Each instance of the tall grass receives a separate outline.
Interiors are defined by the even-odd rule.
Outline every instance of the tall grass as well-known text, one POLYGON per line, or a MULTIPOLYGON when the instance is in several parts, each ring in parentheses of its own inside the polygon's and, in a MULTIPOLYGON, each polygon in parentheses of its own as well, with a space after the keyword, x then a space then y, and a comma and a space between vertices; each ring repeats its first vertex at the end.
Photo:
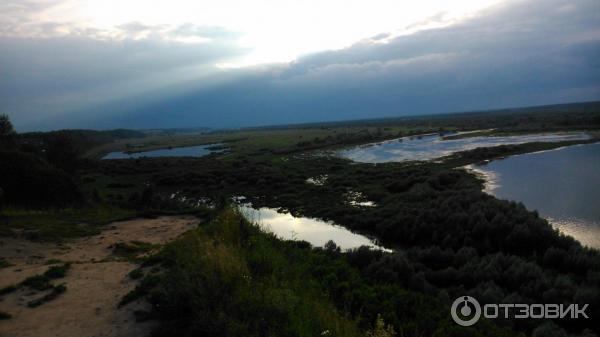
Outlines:
POLYGON ((144 290, 154 309, 151 315, 164 323, 155 333, 158 336, 321 336, 357 336, 362 335, 355 322, 341 314, 328 299, 317 281, 308 276, 302 277, 302 265, 294 265, 277 246, 280 242, 271 235, 263 233, 255 226, 246 221, 236 209, 226 208, 210 224, 187 233, 181 238, 165 247, 158 256, 164 271, 158 275, 149 275, 144 279, 157 278, 157 282, 144 290))
POLYGON ((400 283, 374 279, 364 275, 349 263, 348 254, 339 252, 335 247, 314 249, 306 242, 278 240, 273 234, 262 232, 259 227, 247 221, 237 209, 226 206, 201 227, 187 233, 179 239, 165 246, 162 251, 148 260, 146 266, 153 265, 136 290, 125 298, 123 304, 144 295, 152 305, 153 311, 144 316, 162 321, 154 336, 366 336, 413 336, 523 336, 506 327, 496 326, 492 321, 482 320, 475 329, 458 327, 450 318, 448 293, 426 294, 404 288, 400 283))
POLYGON ((23 233, 28 239, 46 241, 52 241, 97 234, 102 229, 102 225, 112 222, 131 218, 136 215, 136 211, 113 207, 50 209, 40 210, 10 207, 6 207, 0 213, 0 236, 7 236, 14 235, 15 230, 23 233))

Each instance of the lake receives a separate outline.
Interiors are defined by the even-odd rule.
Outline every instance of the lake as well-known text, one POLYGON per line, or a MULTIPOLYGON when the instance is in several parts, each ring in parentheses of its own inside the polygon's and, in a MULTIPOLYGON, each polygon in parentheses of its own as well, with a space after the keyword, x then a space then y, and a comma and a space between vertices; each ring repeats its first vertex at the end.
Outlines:
POLYGON ((148 157, 148 158, 159 157, 200 157, 208 155, 208 154, 221 152, 224 150, 215 150, 210 148, 221 145, 222 144, 206 144, 208 145, 203 145, 183 147, 178 147, 167 149, 162 149, 147 151, 130 153, 118 151, 109 153, 101 159, 132 159, 148 157))
POLYGON ((443 140, 438 134, 433 134, 420 136, 406 137, 379 143, 369 144, 338 151, 337 155, 357 162, 372 163, 395 162, 421 160, 430 160, 450 155, 456 152, 474 149, 480 147, 488 147, 500 145, 517 144, 521 144, 531 142, 555 142, 573 140, 590 139, 589 135, 582 133, 552 133, 548 134, 538 134, 507 136, 496 136, 492 137, 484 136, 471 137, 458 139, 443 140))
POLYGON ((354 233, 345 228, 323 220, 303 217, 295 217, 288 213, 281 213, 274 209, 265 207, 256 209, 247 204, 240 204, 240 209, 246 218, 250 221, 257 223, 262 229, 273 233, 278 237, 287 240, 301 240, 306 241, 317 247, 323 247, 329 240, 333 240, 342 250, 357 248, 361 246, 367 246, 387 251, 391 251, 377 245, 370 239, 365 236, 354 233))
POLYGON ((564 233, 572 236, 583 244, 591 247, 600 248, 600 143, 573 146, 547 151, 513 156, 499 160, 495 160, 480 166, 471 167, 486 176, 487 180, 485 191, 501 199, 508 199, 522 202, 529 210, 536 210, 554 226, 564 233))

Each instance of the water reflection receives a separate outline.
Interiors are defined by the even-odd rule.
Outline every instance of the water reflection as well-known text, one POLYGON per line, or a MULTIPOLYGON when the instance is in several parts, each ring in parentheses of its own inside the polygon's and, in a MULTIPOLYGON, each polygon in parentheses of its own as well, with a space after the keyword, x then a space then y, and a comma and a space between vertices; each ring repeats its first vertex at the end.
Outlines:
POLYGON ((355 207, 376 207, 377 205, 372 201, 367 200, 365 195, 361 192, 355 191, 350 191, 345 194, 345 198, 348 204, 355 207))
POLYGON ((321 175, 313 177, 309 177, 306 181, 307 184, 309 184, 317 186, 323 186, 326 182, 328 178, 328 175, 324 174, 325 175, 321 175))
POLYGON ((600 249, 600 221, 590 221, 573 217, 555 218, 549 216, 545 218, 555 227, 559 229, 562 233, 573 237, 586 246, 600 249))
POLYGON ((532 142, 555 142, 573 140, 590 139, 589 135, 582 133, 553 133, 551 134, 536 134, 512 136, 496 136, 492 137, 484 136, 444 140, 438 134, 433 134, 416 137, 406 137, 375 144, 370 144, 344 150, 338 152, 339 156, 350 159, 357 162, 375 163, 409 161, 416 160, 429 160, 445 156, 450 155, 456 152, 474 149, 480 147, 487 147, 501 145, 516 144, 520 144, 532 142))
POLYGON ((492 161, 485 165, 473 167, 479 172, 485 176, 487 180, 485 191, 499 198, 520 201, 529 209, 536 210, 552 224, 566 234, 571 235, 584 244, 596 248, 600 248, 600 142, 595 144, 579 145, 555 150, 512 156, 505 159, 492 161))
POLYGON ((354 233, 340 226, 322 220, 302 217, 295 217, 288 213, 279 213, 276 209, 266 208, 255 209, 247 204, 242 204, 239 208, 248 220, 255 222, 265 230, 273 233, 280 238, 287 240, 303 240, 309 242, 314 246, 323 247, 329 240, 333 240, 342 250, 357 248, 361 246, 367 246, 388 251, 390 251, 377 245, 367 237, 354 233))
POLYGON ((156 157, 201 157, 213 153, 222 152, 221 144, 209 144, 207 145, 203 145, 183 147, 179 147, 167 149, 162 149, 147 151, 131 153, 117 151, 108 153, 101 159, 133 159, 147 157, 151 158, 156 157))

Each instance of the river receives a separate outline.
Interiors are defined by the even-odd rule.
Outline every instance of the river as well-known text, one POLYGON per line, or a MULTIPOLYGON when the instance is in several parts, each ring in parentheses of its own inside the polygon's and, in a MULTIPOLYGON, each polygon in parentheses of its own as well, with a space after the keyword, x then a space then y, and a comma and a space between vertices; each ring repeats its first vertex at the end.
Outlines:
POLYGON ((572 236, 585 245, 596 248, 600 248, 600 143, 595 143, 568 147, 559 149, 513 156, 503 159, 492 161, 486 164, 471 167, 485 176, 487 181, 485 191, 499 198, 523 202, 526 207, 531 210, 536 210, 554 226, 564 233, 572 236))

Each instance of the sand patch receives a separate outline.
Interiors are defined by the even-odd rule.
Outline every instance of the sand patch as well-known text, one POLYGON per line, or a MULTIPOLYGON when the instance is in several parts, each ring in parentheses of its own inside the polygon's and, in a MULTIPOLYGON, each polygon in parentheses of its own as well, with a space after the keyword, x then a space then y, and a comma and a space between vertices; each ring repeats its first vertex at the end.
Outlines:
POLYGON ((120 242, 140 241, 156 244, 163 244, 176 238, 184 232, 196 227, 198 221, 195 217, 178 216, 176 217, 160 217, 156 219, 138 219, 113 223, 107 226, 105 231, 95 236, 73 240, 62 244, 38 243, 25 240, 9 238, 0 240, 0 255, 15 266, 0 269, 0 288, 20 282, 30 276, 42 273, 48 269, 47 260, 54 259, 73 263, 65 278, 55 280, 55 284, 66 283, 67 291, 55 299, 35 308, 27 308, 27 302, 42 295, 40 292, 34 293, 27 289, 22 289, 4 296, 0 300, 0 311, 6 312, 12 315, 11 319, 0 321, 0 337, 51 336, 79 337, 94 336, 143 336, 148 334, 155 322, 135 323, 134 310, 146 309, 146 303, 138 301, 118 309, 117 305, 123 296, 135 287, 136 281, 129 278, 128 273, 138 266, 125 260, 115 261, 110 246, 120 242))

